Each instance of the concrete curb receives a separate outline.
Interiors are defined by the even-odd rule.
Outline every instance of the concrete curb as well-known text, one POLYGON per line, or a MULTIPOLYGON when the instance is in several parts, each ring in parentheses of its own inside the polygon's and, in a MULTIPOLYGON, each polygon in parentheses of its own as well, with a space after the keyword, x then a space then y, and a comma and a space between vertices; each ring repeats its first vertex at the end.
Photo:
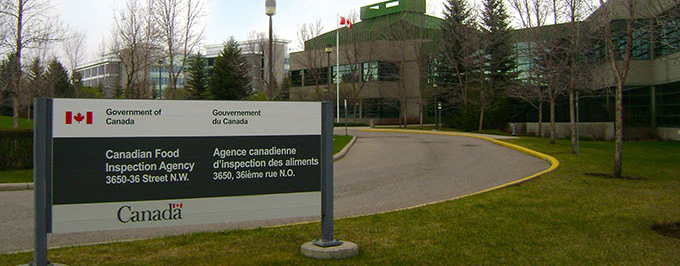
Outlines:
POLYGON ((33 189, 34 184, 32 182, 30 183, 4 183, 0 184, 0 191, 9 191, 24 190, 28 190, 33 189))
POLYGON ((339 152, 333 156, 333 161, 336 161, 344 157, 351 147, 355 142, 357 138, 358 137, 354 136, 353 137, 347 145, 339 152))
MULTIPOLYGON (((30 183, 4 183, 0 184, 0 191, 6 191, 27 190, 32 190, 34 185, 32 182, 30 183)), ((357 137, 355 135, 352 139, 339 153, 335 154, 333 160, 336 161, 344 157, 347 153, 351 147, 356 141, 357 137)))

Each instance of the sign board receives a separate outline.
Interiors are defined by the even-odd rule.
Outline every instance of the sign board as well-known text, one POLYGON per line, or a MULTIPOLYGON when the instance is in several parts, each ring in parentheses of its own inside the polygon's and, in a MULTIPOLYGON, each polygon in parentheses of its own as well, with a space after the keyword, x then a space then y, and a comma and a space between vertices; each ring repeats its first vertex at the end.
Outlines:
POLYGON ((128 100, 53 99, 47 112, 51 119, 52 172, 51 192, 47 205, 51 207, 51 232, 69 232, 239 221, 319 215, 321 206, 322 103, 316 102, 271 102, 128 100))

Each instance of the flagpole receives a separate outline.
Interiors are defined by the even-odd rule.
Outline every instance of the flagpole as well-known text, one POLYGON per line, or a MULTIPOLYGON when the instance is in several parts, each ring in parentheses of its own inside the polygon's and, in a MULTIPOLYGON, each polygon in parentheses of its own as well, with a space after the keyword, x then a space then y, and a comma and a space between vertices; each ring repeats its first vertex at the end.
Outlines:
POLYGON ((336 85, 336 104, 337 108, 336 117, 336 123, 340 123, 340 105, 339 100, 340 80, 341 80, 339 76, 339 40, 339 16, 340 15, 336 14, 336 80, 337 78, 336 85))

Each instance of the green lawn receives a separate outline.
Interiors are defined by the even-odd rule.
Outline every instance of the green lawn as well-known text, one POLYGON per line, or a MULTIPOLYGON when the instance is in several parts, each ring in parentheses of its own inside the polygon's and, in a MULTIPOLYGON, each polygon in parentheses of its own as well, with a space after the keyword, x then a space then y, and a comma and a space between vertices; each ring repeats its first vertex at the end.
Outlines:
POLYGON ((354 137, 350 135, 349 136, 341 135, 334 135, 333 140, 334 140, 333 149, 333 153, 335 154, 341 151, 349 142, 354 137))
POLYGON ((0 171, 0 183, 17 183, 32 182, 32 170, 30 169, 23 169, 19 170, 12 170, 0 171))
MULTIPOLYGON (((50 261, 74 265, 314 265, 376 265, 389 264, 412 265, 680 265, 680 239, 659 235, 649 228, 654 223, 680 221, 680 142, 627 142, 624 147, 624 175, 643 177, 647 180, 625 180, 583 175, 587 172, 610 172, 613 159, 613 144, 608 142, 584 141, 581 146, 582 156, 578 158, 571 154, 568 140, 558 140, 556 145, 550 145, 548 139, 522 138, 511 142, 555 156, 562 163, 557 170, 536 179, 514 186, 453 201, 398 212, 335 220, 336 237, 357 243, 360 248, 359 256, 351 259, 322 262, 300 256, 300 245, 320 236, 320 224, 316 223, 270 228, 194 234, 139 241, 57 249, 48 251, 50 261)), ((0 265, 15 265, 31 261, 31 253, 0 255, 0 265)))
MULTIPOLYGON (((5 128, 12 128, 13 126, 13 117, 9 116, 0 116, 0 129, 5 128)), ((19 120, 19 124, 20 128, 32 128, 33 126, 33 120, 28 120, 25 118, 20 118, 19 120)))

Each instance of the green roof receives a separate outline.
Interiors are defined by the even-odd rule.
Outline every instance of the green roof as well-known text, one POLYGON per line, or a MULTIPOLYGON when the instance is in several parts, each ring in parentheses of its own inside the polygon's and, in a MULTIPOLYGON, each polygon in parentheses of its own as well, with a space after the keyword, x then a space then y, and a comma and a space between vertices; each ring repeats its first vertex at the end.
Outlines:
POLYGON ((422 14, 426 12, 426 4, 425 0, 392 0, 361 7, 360 12, 360 16, 361 20, 365 20, 378 17, 396 13, 405 12, 413 12, 422 14))
MULTIPOLYGON (((420 13, 406 11, 396 12, 368 19, 355 23, 351 29, 344 27, 339 29, 340 45, 352 42, 352 39, 357 39, 361 42, 366 42, 380 40, 392 39, 394 37, 389 34, 398 32, 402 39, 409 39, 420 38, 424 36, 429 39, 433 37, 443 20, 439 18, 420 13)), ((336 41, 336 30, 332 30, 317 37, 309 40, 305 42, 305 50, 312 49, 320 49, 329 43, 335 45, 336 41)))

